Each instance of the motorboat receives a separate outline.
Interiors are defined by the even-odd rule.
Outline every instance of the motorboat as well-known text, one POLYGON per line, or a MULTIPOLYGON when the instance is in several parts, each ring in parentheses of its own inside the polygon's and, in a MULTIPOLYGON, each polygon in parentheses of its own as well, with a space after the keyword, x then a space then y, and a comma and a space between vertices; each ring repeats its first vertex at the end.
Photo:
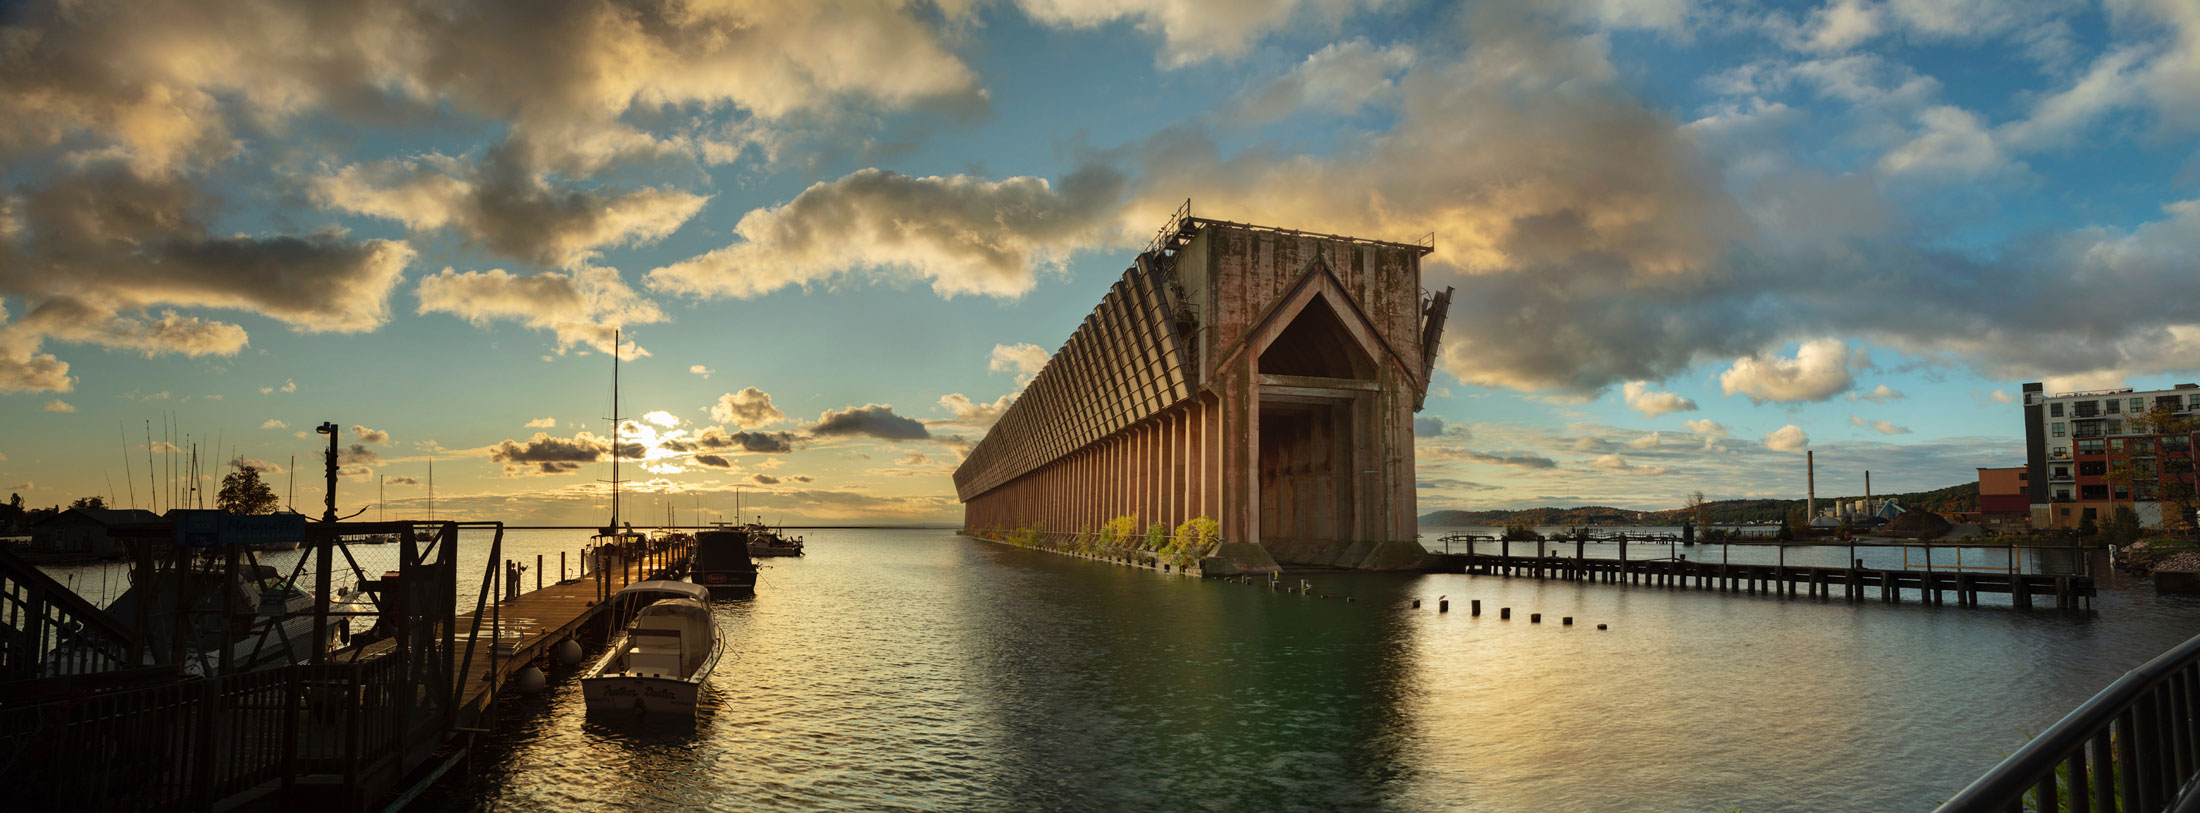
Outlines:
POLYGON ((631 619, 609 648, 582 680, 585 707, 589 713, 627 713, 642 717, 670 715, 676 718, 693 717, 700 689, 723 651, 707 601, 710 592, 699 585, 669 580, 651 580, 631 584, 613 597, 613 612, 632 611, 631 619))
POLYGON ((752 547, 747 530, 735 528, 721 528, 697 533, 691 576, 694 582, 714 592, 750 593, 755 589, 759 568, 752 559, 752 547))
POLYGON ((800 537, 790 538, 779 532, 760 524, 752 524, 746 529, 749 533, 748 542, 749 554, 753 557, 798 557, 803 555, 804 543, 800 537))

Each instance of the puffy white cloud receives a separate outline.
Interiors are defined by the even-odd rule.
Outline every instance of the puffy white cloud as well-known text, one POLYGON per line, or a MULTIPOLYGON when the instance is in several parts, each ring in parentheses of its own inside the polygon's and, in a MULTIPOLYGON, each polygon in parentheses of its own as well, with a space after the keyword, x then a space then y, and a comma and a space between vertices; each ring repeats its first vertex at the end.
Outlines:
POLYGON ((994 372, 1012 372, 1016 374, 1020 382, 1027 382, 1045 367, 1050 358, 1050 353, 1038 345, 1027 343, 1010 345, 996 345, 989 355, 988 370, 994 372))
POLYGON ((1996 389, 1989 394, 1989 398, 1995 403, 2004 404, 2014 403, 2014 397, 2004 390, 1996 389))
POLYGON ((770 395, 752 386, 735 393, 724 393, 710 408, 710 413, 714 421, 735 425, 745 429, 752 429, 770 425, 784 419, 786 415, 772 403, 770 395))
POLYGON ((1331 115, 1353 115, 1365 106, 1396 93, 1396 78, 1414 63, 1416 55, 1412 47, 1405 45, 1375 46, 1363 39, 1330 44, 1309 55, 1289 72, 1239 99, 1239 119, 1254 122, 1276 119, 1302 110, 1331 115))
POLYGON ((939 403, 953 414, 956 420, 969 422, 987 427, 1004 414, 1015 398, 1014 394, 1003 395, 993 402, 975 402, 959 392, 940 397, 939 403))
POLYGON ((271 418, 263 422, 260 426, 261 429, 286 429, 290 426, 286 422, 279 419, 271 418))
POLYGON ((1109 169, 1087 169, 1068 176, 1058 189, 1044 179, 1024 176, 994 182, 963 175, 916 177, 866 168, 843 177, 813 185, 782 206, 753 210, 742 217, 734 230, 740 241, 706 254, 651 271, 646 278, 651 289, 698 297, 751 297, 792 285, 808 285, 859 271, 879 271, 927 280, 942 297, 969 294, 1017 298, 1034 287, 1036 267, 1061 263, 1072 250, 1104 239, 1122 192, 1123 178, 1109 169))
POLYGON ((523 424, 527 428, 552 428, 556 426, 556 418, 547 416, 542 418, 532 419, 523 424))
POLYGON ((357 439, 363 442, 386 446, 390 441, 390 435, 385 431, 372 429, 361 425, 352 425, 351 431, 357 439))
POLYGON ((667 411, 661 410, 656 410, 645 413, 640 420, 666 428, 673 428, 679 425, 680 419, 667 411))
POLYGON ((1766 435, 1763 440, 1766 447, 1773 450, 1789 452, 1802 450, 1809 445, 1809 437, 1799 426, 1789 424, 1766 435))
POLYGON ((1662 437, 1661 432, 1653 432, 1640 436, 1627 442, 1625 446, 1635 449, 1656 449, 1661 445, 1662 437))
POLYGON ((1725 395, 1745 394, 1757 403, 1776 402, 1821 401, 1849 390, 1855 382, 1850 369, 1851 355, 1846 344, 1838 339, 1822 338, 1802 342, 1794 358, 1752 355, 1737 359, 1729 369, 1721 373, 1720 380, 1725 395))
POLYGON ((1157 60, 1165 66, 1180 67, 1208 59, 1237 57, 1246 53, 1264 34, 1283 28, 1300 18, 1336 20, 1363 5, 1377 5, 1379 0, 1016 0, 1017 5, 1034 20, 1057 26, 1094 27, 1127 20, 1142 30, 1158 33, 1164 41, 1157 60))
POLYGON ((1856 416, 1851 416, 1850 421, 1855 426, 1871 429, 1881 434, 1888 435, 1898 435, 1911 433, 1910 428, 1898 426, 1887 420, 1868 421, 1856 416))
POLYGON ((59 399, 51 399, 43 407, 43 411, 59 413, 72 413, 77 412, 77 408, 73 405, 59 399))
POLYGON ((1851 401, 1857 401, 1866 400, 1883 403, 1887 401, 1905 398, 1905 394, 1892 388, 1885 384, 1880 384, 1870 391, 1864 393, 1850 392, 1847 397, 1851 401))
POLYGON ((694 364, 689 367, 688 372, 691 374, 697 375, 707 380, 714 371, 702 364, 694 364))
POLYGON ((1682 411, 1692 411, 1698 409, 1698 405, 1692 400, 1671 392, 1657 392, 1649 389, 1646 381, 1630 381, 1623 384, 1623 397, 1628 408, 1636 410, 1646 418, 1656 418, 1662 415, 1682 411))
POLYGON ((1606 454, 1591 461, 1590 465, 1604 471, 1616 473, 1648 476, 1664 474, 1670 469, 1665 466, 1650 466, 1631 464, 1617 454, 1606 454))
MULTIPOLYGON (((418 313, 450 313, 480 327, 498 321, 514 321, 534 329, 552 331, 560 354, 577 345, 609 354, 618 327, 665 321, 663 311, 629 287, 614 268, 583 268, 573 271, 515 275, 499 269, 482 272, 458 272, 446 267, 440 274, 423 277, 417 287, 418 313)), ((617 351, 624 360, 649 355, 629 338, 620 340, 617 351)))

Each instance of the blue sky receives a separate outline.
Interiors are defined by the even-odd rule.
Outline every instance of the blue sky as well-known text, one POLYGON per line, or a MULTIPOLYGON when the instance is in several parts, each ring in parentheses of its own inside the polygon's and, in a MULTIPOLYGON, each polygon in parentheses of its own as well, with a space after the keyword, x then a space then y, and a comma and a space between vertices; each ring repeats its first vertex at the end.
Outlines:
POLYGON ((2022 457, 2017 388, 2153 387, 2195 378, 2200 339, 2189 290, 2200 227, 2200 8, 2185 0, 1481 3, 1066 0, 705 4, 376 3, 334 10, 292 0, 171 0, 59 12, 47 2, 0 5, 0 482, 39 505, 99 492, 148 507, 145 422, 175 421, 211 463, 311 461, 321 420, 345 426, 344 505, 363 506, 385 482, 393 512, 420 511, 431 459, 442 510, 519 521, 597 521, 603 515, 611 329, 622 326, 627 435, 648 449, 636 500, 724 517, 734 498, 790 520, 953 521, 952 467, 1181 200, 1205 216, 1402 241, 1435 232, 1423 282, 1459 290, 1419 444, 1422 510, 1593 503, 1659 509, 1700 488, 1714 497, 1799 495, 1802 449, 1817 450, 1822 492, 1939 488, 2022 457))

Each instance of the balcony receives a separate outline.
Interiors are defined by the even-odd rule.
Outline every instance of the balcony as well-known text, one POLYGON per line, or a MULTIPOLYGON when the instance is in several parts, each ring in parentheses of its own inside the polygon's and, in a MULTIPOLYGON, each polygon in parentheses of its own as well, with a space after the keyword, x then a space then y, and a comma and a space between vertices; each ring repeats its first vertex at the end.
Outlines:
POLYGON ((2065 460, 2070 458, 2070 454, 2068 448, 2058 448, 2049 450, 2049 459, 2065 460))

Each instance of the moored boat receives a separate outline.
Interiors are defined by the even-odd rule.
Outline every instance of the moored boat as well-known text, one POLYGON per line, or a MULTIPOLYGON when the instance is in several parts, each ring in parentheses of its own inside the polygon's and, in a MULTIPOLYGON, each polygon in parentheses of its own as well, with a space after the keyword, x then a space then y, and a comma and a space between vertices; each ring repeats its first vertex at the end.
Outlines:
POLYGON ((741 593, 753 592, 758 578, 758 567, 751 558, 752 548, 747 530, 726 528, 699 532, 696 536, 695 550, 691 572, 693 581, 713 591, 741 593))
POLYGON ((775 530, 759 524, 752 524, 746 529, 749 533, 748 544, 749 554, 753 557, 770 557, 803 556, 804 543, 800 537, 790 538, 775 530))
POLYGON ((637 607, 631 621, 582 680, 585 707, 589 713, 629 713, 642 717, 667 715, 686 717, 694 715, 699 691, 723 650, 710 610, 705 603, 710 593, 697 585, 667 580, 636 582, 614 596, 616 610, 637 607))

